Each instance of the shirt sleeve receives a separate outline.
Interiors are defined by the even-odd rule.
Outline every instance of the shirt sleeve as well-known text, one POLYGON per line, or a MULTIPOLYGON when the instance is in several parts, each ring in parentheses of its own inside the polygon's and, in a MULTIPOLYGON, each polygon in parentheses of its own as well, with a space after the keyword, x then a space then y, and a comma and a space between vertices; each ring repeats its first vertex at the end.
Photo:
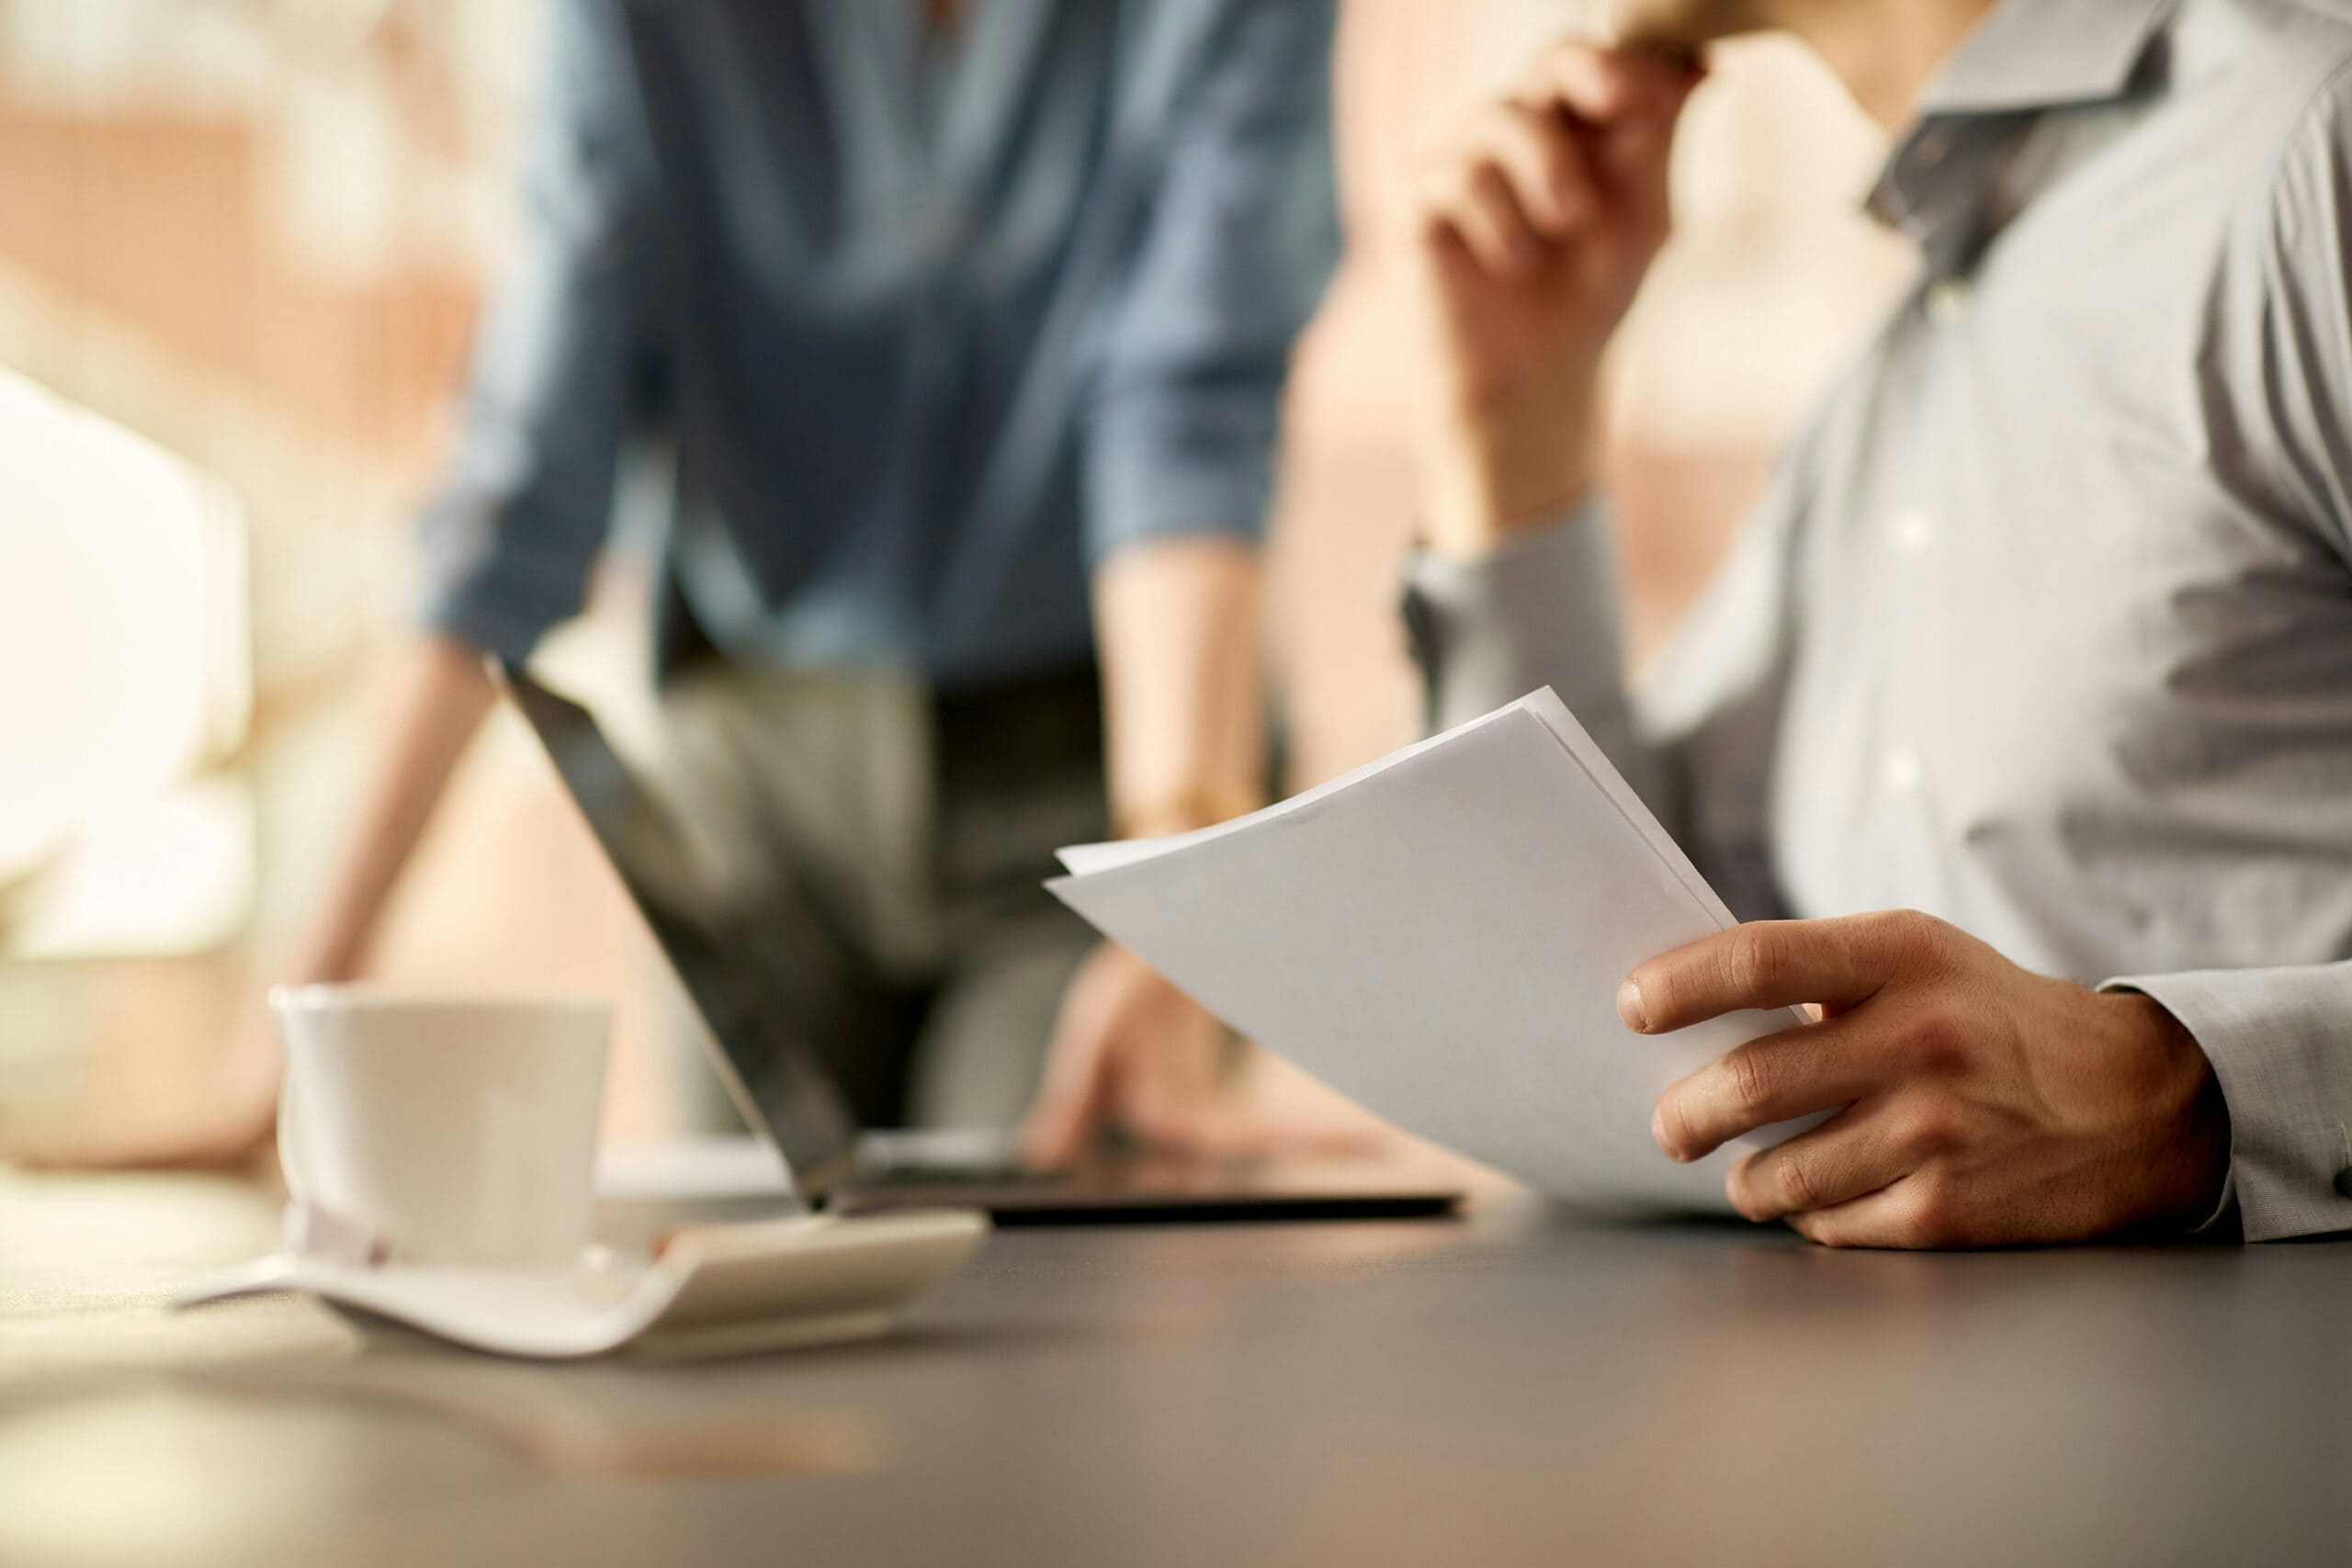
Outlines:
POLYGON ((2103 987, 2138 990, 2162 1004, 2194 1036, 2212 1065, 2229 1111, 2232 1141, 2229 1182, 2246 1240, 2258 1241, 2352 1230, 2352 962, 2297 967, 2196 972, 2120 978, 2103 987))
POLYGON ((1625 683, 1615 561, 1602 508, 1595 502, 1482 557, 1465 559, 1419 553, 1408 563, 1405 613, 1409 643, 1427 682, 1428 720, 1431 731, 1453 728, 1548 685, 1556 693, 1619 771, 1654 809, 1660 799, 1661 753, 1638 732, 1625 683))
POLYGON ((1328 282, 1339 248, 1331 146, 1330 56, 1334 24, 1331 0, 1239 0, 1204 44, 1204 64, 1172 109, 1168 150, 1144 223, 1139 250, 1108 327, 1087 440, 1088 550, 1091 560, 1137 540, 1203 530, 1257 536, 1270 499, 1281 399, 1293 344, 1328 282))
MULTIPOLYGON (((2217 434, 2217 458, 2234 465, 2254 492, 2309 530, 2315 542, 2352 565, 2352 78, 2337 77, 2306 109, 2267 189, 2249 191, 2217 282, 2216 334, 2207 345, 2227 399, 2217 434)), ((2211 1062, 2227 1106, 2233 1133, 2229 1185, 2246 1239, 2255 1241, 2352 1230, 2352 962, 2313 965, 2132 976, 2109 983, 2152 996, 2193 1034, 2211 1062)))
POLYGON ((2283 156, 2266 198, 2251 205, 2224 278, 2224 321, 2242 329, 2211 345, 2222 358, 2236 408, 2233 424, 2266 488, 2312 525, 2328 546, 2352 562, 2352 76, 2339 75, 2311 107, 2283 156))
POLYGON ((601 0, 561 0, 550 9, 541 103, 524 182, 524 229, 516 258, 492 299, 475 347, 458 460, 420 528, 422 617, 427 626, 519 662, 544 631, 580 609, 594 560, 606 533, 634 342, 628 247, 630 199, 622 148, 630 93, 621 25, 601 0))
POLYGON ((1430 722, 1447 728, 1550 684, 1740 919, 1777 918, 1789 912, 1775 881, 1769 848, 1769 803, 1790 650, 1787 555, 1797 519, 1795 458, 1784 467, 1711 585, 1635 694, 1626 677, 1613 552, 1599 504, 1475 562, 1418 557, 1408 568, 1405 609, 1408 636, 1428 683, 1430 722))

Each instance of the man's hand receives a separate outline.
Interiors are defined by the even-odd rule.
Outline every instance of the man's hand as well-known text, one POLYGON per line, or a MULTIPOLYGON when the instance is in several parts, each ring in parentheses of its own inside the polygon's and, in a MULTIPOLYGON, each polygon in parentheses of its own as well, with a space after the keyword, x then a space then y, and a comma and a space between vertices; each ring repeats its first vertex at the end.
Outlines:
POLYGON ((1190 1150, 1220 1147, 1238 1136, 1232 1116, 1220 1106, 1229 1041, 1227 1028, 1128 950, 1106 942, 1082 964, 1067 990, 1050 1046, 1044 1084, 1021 1134, 1023 1152, 1039 1165, 1065 1165, 1084 1155, 1105 1126, 1114 1125, 1148 1143, 1190 1150))
POLYGON ((1508 98, 1489 107, 1463 141, 1431 162, 1408 235, 1430 363, 1418 417, 1430 544, 1442 554, 1480 554, 1581 502, 1592 483, 1599 360, 1668 231, 1667 173, 1674 125, 1702 71, 1689 61, 1565 43, 1546 52, 1508 98))
POLYGON ((1629 976, 1618 1001, 1628 1026, 1657 1034, 1741 1009, 1819 1003, 1825 1019, 1750 1042, 1670 1088, 1657 1101, 1653 1136, 1672 1158, 1695 1160, 1743 1133, 1814 1111, 1845 1108, 1820 1126, 1734 1166, 1725 1187, 1737 1212, 1757 1222, 1782 1219, 1814 1241, 1840 1246, 1925 1247, 2084 1240, 2139 1225, 2188 1227, 2213 1210, 2224 1183, 2230 1142, 2226 1110, 2210 1065, 2193 1038, 2158 1003, 2137 994, 2102 994, 2021 970, 1986 945, 1924 914, 1892 912, 1854 918, 1746 924, 1645 962, 1629 976))

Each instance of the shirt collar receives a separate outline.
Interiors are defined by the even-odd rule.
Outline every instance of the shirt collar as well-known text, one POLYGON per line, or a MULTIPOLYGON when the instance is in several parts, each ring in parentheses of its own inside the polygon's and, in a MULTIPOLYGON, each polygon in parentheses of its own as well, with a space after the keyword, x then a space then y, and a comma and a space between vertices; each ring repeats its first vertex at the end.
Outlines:
POLYGON ((1922 94, 1917 118, 2013 112, 2103 101, 2122 96, 2174 0, 2004 0, 1980 22, 1922 94))
POLYGON ((1931 276, 1949 276, 1970 267, 1996 229, 1995 186, 2018 142, 2041 111, 2114 102, 2127 96, 2175 0, 2004 0, 1977 25, 1922 94, 1915 122, 1893 150, 1866 205, 1873 217, 1904 231, 1920 245, 1931 276))

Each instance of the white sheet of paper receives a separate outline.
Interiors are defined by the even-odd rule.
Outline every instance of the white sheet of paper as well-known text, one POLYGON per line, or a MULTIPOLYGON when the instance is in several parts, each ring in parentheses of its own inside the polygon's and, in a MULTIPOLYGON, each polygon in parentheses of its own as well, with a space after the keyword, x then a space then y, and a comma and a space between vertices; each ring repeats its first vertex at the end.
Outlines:
MULTIPOLYGON (((1728 1212, 1721 1187, 1728 1150, 1685 1168, 1661 1156, 1648 1134, 1655 1099, 1668 1085, 1745 1040, 1804 1021, 1795 1011, 1738 1013, 1661 1038, 1631 1033, 1614 1010, 1617 986, 1637 962, 1732 924, 1728 910, 1549 688, 1250 817, 1170 840, 1069 848, 1050 889, 1102 931, 1136 951, 1236 1029, 1390 1121, 1567 1200, 1627 1210, 1728 1212)), ((1810 1122, 1763 1129, 1746 1146, 1777 1143, 1810 1122)))

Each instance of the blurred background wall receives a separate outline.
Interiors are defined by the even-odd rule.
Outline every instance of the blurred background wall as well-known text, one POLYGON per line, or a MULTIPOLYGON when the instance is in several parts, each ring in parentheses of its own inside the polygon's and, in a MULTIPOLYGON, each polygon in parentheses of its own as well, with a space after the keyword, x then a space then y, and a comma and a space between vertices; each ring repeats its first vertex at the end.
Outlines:
MULTIPOLYGON (((407 532, 448 441, 474 308, 506 237, 511 169, 542 0, 0 0, 0 1153, 70 1146, 106 1115, 165 1121, 192 1100, 322 873, 359 766, 378 654, 404 628, 407 532)), ((1767 39, 1724 50, 1685 126, 1676 172, 1679 226, 1618 354, 1610 464, 1637 653, 1654 646, 1703 581, 1793 418, 1871 323, 1908 259, 1857 211, 1880 151, 1873 132, 1794 46, 1767 39)), ((1557 0, 1346 0, 1339 71, 1351 254, 1298 359, 1277 536, 1272 622, 1298 784, 1372 758, 1411 734, 1416 706, 1394 611, 1396 564, 1414 521, 1397 394, 1411 375, 1382 237, 1419 152, 1574 14, 1557 0)), ((497 725, 473 755, 404 889, 373 969, 403 984, 589 990, 619 1006, 615 1134, 649 1134, 673 1121, 668 1000, 624 901, 515 728, 497 725)), ((622 684, 639 664, 637 600, 623 565, 550 655, 591 681, 622 684)))

